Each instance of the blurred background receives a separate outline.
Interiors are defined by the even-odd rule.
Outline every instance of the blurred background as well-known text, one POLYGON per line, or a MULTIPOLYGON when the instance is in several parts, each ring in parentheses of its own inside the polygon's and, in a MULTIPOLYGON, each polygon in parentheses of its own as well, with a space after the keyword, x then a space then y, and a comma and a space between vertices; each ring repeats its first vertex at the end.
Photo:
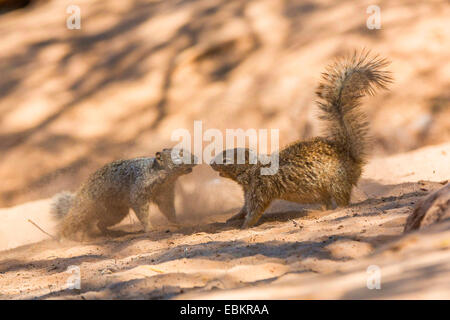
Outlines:
POLYGON ((172 132, 179 128, 193 129, 193 120, 203 120, 203 128, 280 129, 280 147, 299 138, 308 138, 320 133, 320 125, 315 116, 314 91, 324 68, 337 57, 358 49, 367 48, 393 61, 390 67, 395 79, 389 90, 364 100, 364 110, 369 114, 374 141, 373 156, 384 156, 450 140, 450 4, 448 0, 382 0, 376 1, 276 0, 46 0, 26 1, 0 0, 0 208, 50 196, 64 189, 74 190, 95 169, 111 160, 153 154, 162 148, 177 144, 170 140, 172 132), (73 4, 81 8, 81 30, 66 28, 67 7, 73 4), (381 8, 381 29, 370 29, 365 25, 371 14, 366 11, 371 4, 381 8))

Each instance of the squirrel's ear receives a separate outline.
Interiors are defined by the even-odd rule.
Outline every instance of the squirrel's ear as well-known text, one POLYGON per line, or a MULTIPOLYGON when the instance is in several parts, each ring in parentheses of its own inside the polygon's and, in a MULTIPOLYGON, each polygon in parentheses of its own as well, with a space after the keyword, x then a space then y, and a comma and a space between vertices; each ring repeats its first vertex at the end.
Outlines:
POLYGON ((158 151, 155 155, 156 159, 160 160, 161 158, 161 153, 159 152, 158 151))

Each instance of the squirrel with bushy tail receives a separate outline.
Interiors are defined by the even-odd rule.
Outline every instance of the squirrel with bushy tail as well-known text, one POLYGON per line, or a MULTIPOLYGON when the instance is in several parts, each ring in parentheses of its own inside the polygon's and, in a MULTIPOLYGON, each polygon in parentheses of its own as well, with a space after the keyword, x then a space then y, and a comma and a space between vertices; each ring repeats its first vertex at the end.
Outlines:
POLYGON ((370 146, 368 135, 368 123, 366 115, 360 110, 361 98, 368 94, 373 95, 377 89, 385 89, 392 80, 390 72, 383 70, 389 63, 386 59, 371 55, 369 51, 363 50, 346 58, 336 61, 327 68, 317 89, 316 93, 320 100, 318 106, 321 112, 320 118, 326 124, 324 136, 292 143, 278 153, 279 165, 278 171, 272 175, 261 175, 261 169, 268 166, 258 161, 251 161, 253 154, 251 150, 238 148, 224 151, 211 162, 211 167, 225 177, 233 180, 243 187, 245 204, 240 212, 228 220, 244 220, 242 227, 247 228, 255 225, 273 200, 280 199, 306 204, 322 204, 324 208, 329 209, 337 206, 345 206, 349 205, 352 188, 357 184, 367 160, 370 146), (238 162, 238 154, 246 156, 238 162))
POLYGON ((53 199, 50 211, 58 222, 58 239, 65 238, 76 240, 86 240, 101 235, 112 235, 116 233, 108 229, 123 220, 128 215, 130 207, 134 212, 146 231, 151 229, 149 218, 149 205, 154 202, 170 222, 176 223, 174 196, 175 183, 180 176, 190 173, 196 164, 196 158, 185 150, 173 149, 164 149, 153 157, 146 157, 114 161, 105 165, 90 175, 86 182, 74 193, 68 192, 62 192, 56 195, 53 199))

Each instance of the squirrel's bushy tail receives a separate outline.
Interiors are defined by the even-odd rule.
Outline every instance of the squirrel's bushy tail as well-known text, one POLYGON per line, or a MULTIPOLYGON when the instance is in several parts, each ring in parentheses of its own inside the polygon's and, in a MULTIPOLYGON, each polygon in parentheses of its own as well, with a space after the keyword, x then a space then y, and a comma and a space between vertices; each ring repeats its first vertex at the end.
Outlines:
POLYGON ((370 52, 363 49, 360 53, 356 52, 350 57, 340 60, 327 67, 326 72, 322 74, 322 80, 316 92, 317 96, 323 100, 317 103, 322 112, 320 119, 327 121, 326 131, 328 138, 342 146, 356 162, 362 164, 365 162, 368 149, 368 123, 365 114, 359 110, 360 100, 366 94, 373 95, 378 88, 385 89, 392 80, 390 72, 381 70, 391 62, 378 56, 370 56, 370 52))
POLYGON ((63 192, 56 194, 52 199, 51 203, 50 212, 56 220, 60 220, 64 217, 66 216, 73 204, 76 195, 70 192, 64 191, 63 192))

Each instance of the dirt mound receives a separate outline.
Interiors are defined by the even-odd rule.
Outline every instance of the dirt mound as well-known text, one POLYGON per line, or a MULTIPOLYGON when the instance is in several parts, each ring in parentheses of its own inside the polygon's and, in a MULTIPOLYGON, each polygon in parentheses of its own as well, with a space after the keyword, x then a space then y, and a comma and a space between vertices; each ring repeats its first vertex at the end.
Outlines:
POLYGON ((431 194, 419 203, 413 213, 409 216, 407 221, 405 225, 405 232, 407 232, 428 226, 432 224, 438 223, 442 221, 450 219, 450 184, 447 184, 446 186, 431 194))

